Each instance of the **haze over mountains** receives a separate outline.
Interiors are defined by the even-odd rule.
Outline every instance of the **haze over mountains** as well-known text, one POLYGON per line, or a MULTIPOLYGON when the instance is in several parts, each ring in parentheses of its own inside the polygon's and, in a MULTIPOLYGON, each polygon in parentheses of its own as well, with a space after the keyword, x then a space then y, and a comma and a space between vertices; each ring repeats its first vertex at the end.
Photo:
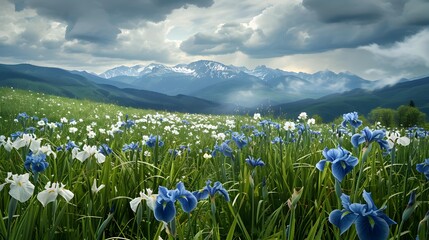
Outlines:
MULTIPOLYGON (((221 63, 212 61, 201 60, 187 64, 181 64, 171 67, 160 64, 138 65, 130 67, 122 66, 107 70, 98 76, 106 79, 105 83, 120 87, 130 87, 163 93, 170 95, 184 94, 197 97, 216 102, 234 104, 247 107, 254 107, 264 105, 273 105, 308 98, 318 98, 329 94, 347 91, 357 88, 363 88, 368 89, 375 86, 376 82, 366 80, 350 73, 337 73, 327 70, 317 72, 313 74, 292 72, 260 66, 250 70, 244 67, 228 66, 221 63)), ((98 84, 103 82, 97 79, 98 84)))
POLYGON ((330 121, 346 112, 357 111, 361 114, 366 114, 375 107, 384 107, 395 108, 412 100, 424 112, 429 116, 429 77, 411 81, 404 80, 394 85, 376 88, 380 83, 363 79, 350 73, 335 73, 328 70, 312 74, 291 72, 260 66, 252 70, 242 67, 229 66, 216 62, 203 60, 187 64, 181 64, 171 67, 159 64, 128 67, 123 66, 111 69, 99 75, 82 71, 69 71, 57 68, 41 67, 27 64, 9 65, 0 64, 0 86, 13 87, 62 96, 114 103, 126 106, 195 113, 248 113, 268 111, 275 114, 293 118, 301 112, 306 110, 310 115, 319 114, 325 121, 330 121))

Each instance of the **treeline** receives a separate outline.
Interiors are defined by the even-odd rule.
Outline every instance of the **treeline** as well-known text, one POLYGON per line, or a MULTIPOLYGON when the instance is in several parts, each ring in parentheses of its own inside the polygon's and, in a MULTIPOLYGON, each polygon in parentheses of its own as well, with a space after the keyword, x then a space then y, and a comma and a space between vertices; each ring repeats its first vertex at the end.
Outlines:
POLYGON ((397 109, 385 108, 376 108, 371 111, 368 115, 368 120, 373 123, 378 122, 382 125, 386 127, 402 127, 423 126, 426 122, 426 114, 420 111, 415 105, 413 101, 410 101, 409 105, 400 105, 397 109))

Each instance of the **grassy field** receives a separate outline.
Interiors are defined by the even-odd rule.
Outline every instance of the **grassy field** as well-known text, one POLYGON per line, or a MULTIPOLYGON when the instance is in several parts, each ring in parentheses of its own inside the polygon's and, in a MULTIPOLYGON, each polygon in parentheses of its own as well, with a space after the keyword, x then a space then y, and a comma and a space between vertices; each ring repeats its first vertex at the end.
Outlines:
MULTIPOLYGON (((356 239, 415 239, 419 233, 420 240, 428 238, 429 182, 422 170, 426 170, 429 179, 429 166, 419 165, 429 158, 428 135, 423 129, 387 129, 390 133, 394 131, 410 139, 409 144, 395 143, 389 153, 379 145, 389 139, 383 134, 362 140, 357 147, 351 143, 353 133, 361 134, 366 123, 354 130, 348 123, 346 128, 340 128, 340 121, 332 124, 314 124, 305 119, 274 119, 270 117, 203 115, 151 111, 52 96, 26 91, 2 88, 0 92, 0 180, 0 238, 5 239, 356 239), (328 159, 322 171, 315 167, 323 159, 328 159), (410 196, 415 194, 416 200, 409 203, 410 196), (292 121, 296 127, 285 128, 292 121)), ((383 126, 368 126, 373 132, 383 126)))

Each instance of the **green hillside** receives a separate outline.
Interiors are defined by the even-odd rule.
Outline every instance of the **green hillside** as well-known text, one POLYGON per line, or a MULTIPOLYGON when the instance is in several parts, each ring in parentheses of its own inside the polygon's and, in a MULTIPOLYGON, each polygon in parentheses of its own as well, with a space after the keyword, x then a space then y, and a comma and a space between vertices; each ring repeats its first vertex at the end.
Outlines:
POLYGON ((171 96, 150 91, 131 89, 123 89, 110 85, 93 83, 80 75, 71 73, 65 70, 55 68, 39 67, 27 64, 20 64, 18 65, 0 65, 0 86, 11 87, 60 96, 70 97, 68 98, 86 99, 101 102, 113 103, 125 106, 163 110, 178 111, 196 113, 210 113, 218 111, 219 105, 209 101, 183 95, 171 96))
POLYGON ((386 87, 372 91, 360 89, 356 89, 345 93, 329 95, 318 99, 310 99, 274 106, 273 109, 274 113, 278 115, 294 116, 304 111, 310 114, 318 114, 326 121, 331 121, 345 112, 357 111, 361 114, 366 115, 373 109, 379 107, 396 109, 398 106, 406 104, 413 100, 418 108, 429 117, 429 77, 421 79, 399 83, 395 85, 386 87))

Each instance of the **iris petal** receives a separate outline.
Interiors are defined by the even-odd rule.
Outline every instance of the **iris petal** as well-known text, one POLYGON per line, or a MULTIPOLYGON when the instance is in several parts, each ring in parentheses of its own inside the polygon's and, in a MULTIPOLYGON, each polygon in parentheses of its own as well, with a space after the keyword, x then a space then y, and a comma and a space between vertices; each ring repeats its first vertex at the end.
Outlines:
POLYGON ((365 217, 361 216, 356 220, 356 228, 359 239, 364 240, 384 240, 388 238, 389 231, 389 227, 385 220, 382 218, 372 215, 370 215, 365 217))
POLYGON ((176 210, 174 204, 174 202, 170 201, 164 201, 161 203, 157 202, 155 206, 154 211, 155 218, 159 221, 170 222, 174 218, 176 214, 176 210))
POLYGON ((177 199, 180 203, 182 207, 183 210, 188 213, 190 212, 196 207, 197 203, 197 198, 191 193, 189 192, 181 196, 177 199))

